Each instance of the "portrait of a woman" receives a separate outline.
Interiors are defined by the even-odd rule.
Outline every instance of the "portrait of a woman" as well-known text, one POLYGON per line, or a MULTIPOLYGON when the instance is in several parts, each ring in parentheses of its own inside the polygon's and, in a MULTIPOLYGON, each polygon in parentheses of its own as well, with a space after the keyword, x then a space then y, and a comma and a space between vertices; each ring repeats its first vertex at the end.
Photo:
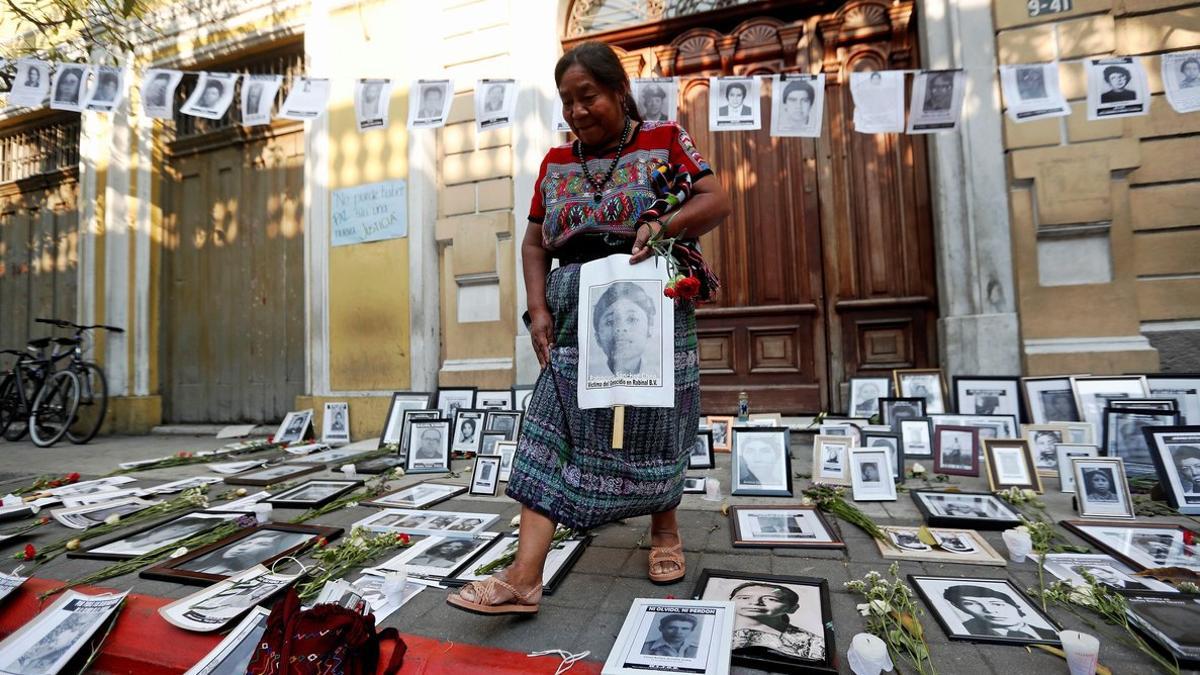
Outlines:
POLYGON ((737 649, 753 647, 766 648, 787 656, 804 659, 821 660, 825 657, 824 638, 790 623, 789 616, 800 608, 800 597, 795 591, 782 585, 754 582, 740 585, 732 591, 729 599, 735 603, 736 616, 732 648, 737 649))
MULTIPOLYGON (((541 580, 556 523, 581 531, 618 520, 650 515, 650 547, 646 574, 655 584, 682 581, 687 568, 676 519, 689 457, 699 428, 699 372, 694 301, 674 302, 673 354, 663 355, 663 368, 674 363, 674 408, 625 407, 622 446, 614 449, 612 408, 580 409, 577 398, 578 377, 587 375, 587 364, 579 364, 579 322, 589 309, 579 307, 580 265, 614 254, 630 254, 631 265, 650 258, 654 250, 647 244, 653 235, 691 243, 718 226, 730 214, 730 200, 689 134, 678 123, 642 121, 626 73, 612 48, 600 42, 584 42, 559 58, 554 74, 563 116, 574 136, 572 143, 552 148, 542 160, 521 248, 532 346, 541 368, 523 423, 506 494, 522 504, 518 549, 513 565, 448 597, 450 605, 482 614, 536 614, 542 593, 541 580), (682 204, 660 214, 650 208, 660 199, 653 180, 662 170, 692 185, 682 204)), ((617 338, 608 357, 619 370, 631 355, 617 338)), ((609 309, 625 307, 631 312, 646 313, 636 301, 614 299, 609 309)))
POLYGON ((593 329, 606 363, 593 365, 591 374, 614 375, 644 374, 655 375, 659 373, 647 373, 644 367, 648 349, 652 347, 656 309, 648 294, 637 284, 632 282, 617 282, 608 287, 600 297, 593 311, 593 329))

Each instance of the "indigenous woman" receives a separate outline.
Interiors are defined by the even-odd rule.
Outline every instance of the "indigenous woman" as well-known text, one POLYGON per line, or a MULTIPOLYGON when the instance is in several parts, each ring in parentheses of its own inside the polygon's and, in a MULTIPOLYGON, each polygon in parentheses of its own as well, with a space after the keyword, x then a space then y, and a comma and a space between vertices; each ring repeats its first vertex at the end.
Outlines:
MULTIPOLYGON (((699 375, 694 309, 691 300, 676 301, 674 315, 675 408, 626 408, 622 447, 613 448, 614 410, 579 410, 576 395, 579 374, 578 323, 581 318, 578 303, 580 264, 618 253, 631 254, 631 264, 648 259, 655 252, 649 243, 670 237, 689 244, 719 225, 730 213, 729 199, 687 133, 674 122, 642 122, 618 56, 605 44, 589 41, 567 52, 556 65, 555 78, 567 122, 577 141, 551 150, 542 162, 522 246, 531 339, 542 370, 526 412, 507 493, 522 504, 518 549, 513 564, 493 577, 469 584, 447 599, 450 604, 484 614, 536 613, 542 593, 542 574, 556 524, 582 531, 616 520, 651 515, 651 544, 647 576, 657 584, 682 580, 686 570, 675 510, 681 499, 684 474, 699 425, 699 375), (673 173, 691 188, 684 201, 674 210, 661 209, 655 181, 673 173), (551 272, 551 258, 558 258, 560 266, 551 272)), ((607 354, 613 367, 621 371, 634 361, 615 350, 607 354)), ((639 302, 613 297, 613 305, 628 303, 632 314, 639 302)))

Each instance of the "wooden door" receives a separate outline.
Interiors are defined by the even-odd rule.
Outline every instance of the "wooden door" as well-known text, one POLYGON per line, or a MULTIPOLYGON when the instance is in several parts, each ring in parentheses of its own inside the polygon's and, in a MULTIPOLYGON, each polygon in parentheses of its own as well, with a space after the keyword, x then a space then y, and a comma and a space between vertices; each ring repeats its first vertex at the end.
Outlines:
POLYGON ((296 124, 287 129, 229 143, 236 131, 219 132, 202 147, 176 148, 168 191, 164 261, 164 417, 171 422, 267 422, 281 419, 304 388, 304 240, 302 228, 303 134, 296 124))

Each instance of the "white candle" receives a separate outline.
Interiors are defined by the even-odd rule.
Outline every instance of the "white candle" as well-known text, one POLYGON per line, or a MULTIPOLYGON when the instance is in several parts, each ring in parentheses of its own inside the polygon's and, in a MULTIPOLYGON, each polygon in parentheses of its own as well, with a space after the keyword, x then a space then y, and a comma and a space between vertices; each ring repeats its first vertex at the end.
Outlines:
POLYGON ((850 668, 855 675, 878 675, 883 672, 891 671, 894 666, 884 641, 873 635, 866 633, 859 633, 853 637, 847 656, 850 668))
POLYGON ((356 466, 353 464, 344 464, 340 469, 343 474, 349 479, 356 479, 357 477, 356 466))
POLYGON ((398 600, 402 595, 407 582, 407 567, 402 565, 400 570, 385 573, 381 589, 383 593, 386 597, 398 600))
POLYGON ((261 525, 270 522, 272 517, 273 507, 269 504, 263 504, 253 504, 252 509, 257 523, 261 525))
POLYGON ((1014 528, 1007 530, 1002 533, 1002 537, 1008 550, 1010 560, 1018 563, 1023 562, 1032 549, 1032 543, 1030 535, 1027 531, 1014 528))
POLYGON ((705 495, 702 499, 709 501, 720 501, 721 499, 720 480, 713 478, 707 478, 705 484, 705 495))
POLYGON ((1076 631, 1067 630, 1059 632, 1059 637, 1061 641, 1071 675, 1095 675, 1098 663, 1099 640, 1093 636, 1076 631))

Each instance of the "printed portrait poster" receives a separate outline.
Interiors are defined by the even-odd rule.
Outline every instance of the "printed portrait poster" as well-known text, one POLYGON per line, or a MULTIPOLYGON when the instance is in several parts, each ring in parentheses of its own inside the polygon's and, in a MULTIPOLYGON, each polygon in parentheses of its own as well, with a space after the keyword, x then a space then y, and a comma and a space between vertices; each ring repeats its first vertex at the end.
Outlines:
POLYGON ((282 75, 250 74, 243 80, 241 90, 241 125, 246 126, 269 125, 275 98, 282 84, 282 75))
POLYGON ((639 113, 645 121, 657 122, 678 121, 678 78, 670 77, 659 77, 657 78, 632 78, 631 83, 631 92, 634 98, 639 113))
POLYGON ((1167 101, 1178 114, 1200 111, 1200 50, 1185 51, 1161 54, 1162 79, 1167 101))
POLYGON ((86 110, 105 112, 112 112, 124 96, 124 69, 120 67, 104 66, 99 66, 94 69, 93 82, 86 99, 85 106, 86 110))
POLYGON ((1149 113, 1149 93, 1146 77, 1140 61, 1133 57, 1086 60, 1088 119, 1093 120, 1145 115, 1149 113))
POLYGON ((7 97, 9 106, 38 107, 42 105, 49 93, 51 78, 51 64, 46 61, 31 59, 18 59, 12 87, 7 97))
POLYGON ((507 127, 512 125, 517 99, 517 84, 515 79, 482 79, 475 82, 475 111, 477 133, 492 129, 507 127))
POLYGON ((955 130, 960 120, 966 83, 964 70, 936 70, 918 72, 915 77, 911 96, 907 134, 927 134, 955 130))
POLYGON ((55 71, 51 85, 51 92, 50 105, 51 109, 79 112, 83 110, 84 95, 90 69, 88 65, 69 63, 55 63, 55 71))
POLYGON ((348 402, 327 402, 324 406, 324 411, 322 429, 322 442, 334 446, 350 443, 349 410, 348 402))
POLYGON ((616 254, 587 263, 581 267, 579 287, 579 360, 578 397, 581 410, 624 405, 652 407, 674 407, 674 301, 663 294, 668 281, 667 266, 655 257, 634 265, 629 264, 630 255, 616 254))
POLYGON ((196 87, 181 108, 182 113, 192 116, 215 120, 223 117, 232 103, 237 82, 241 74, 233 73, 201 72, 196 87))
POLYGON ((710 129, 714 131, 757 130, 761 128, 761 83, 759 77, 710 77, 709 117, 710 129))
POLYGON ((854 106, 853 118, 855 131, 861 133, 899 133, 905 130, 904 99, 904 71, 872 71, 851 73, 850 85, 854 106))
POLYGON ((147 117, 157 119, 172 119, 174 115, 174 104, 176 91, 185 73, 177 70, 155 69, 149 69, 144 72, 141 87, 141 97, 143 112, 147 117))
POLYGON ((297 120, 303 121, 318 118, 325 110, 331 89, 330 79, 302 77, 294 77, 291 82, 291 86, 277 117, 284 119, 297 120))
POLYGON ((422 128, 435 128, 444 126, 453 100, 454 89, 452 80, 418 80, 413 82, 410 91, 408 125, 409 129, 422 128))
POLYGON ((1059 71, 1057 63, 1000 65, 1000 78, 1005 102, 1007 106, 1006 113, 1013 122, 1020 123, 1046 118, 1068 116, 1072 111, 1061 91, 1059 83, 1059 71))
POLYGON ((355 109, 358 128, 360 132, 369 130, 386 128, 388 123, 390 96, 392 84, 391 79, 357 79, 355 86, 355 109))
POLYGON ((807 137, 814 138, 820 136, 823 114, 825 75, 787 74, 778 74, 773 77, 772 88, 772 109, 770 135, 778 137, 807 137))

